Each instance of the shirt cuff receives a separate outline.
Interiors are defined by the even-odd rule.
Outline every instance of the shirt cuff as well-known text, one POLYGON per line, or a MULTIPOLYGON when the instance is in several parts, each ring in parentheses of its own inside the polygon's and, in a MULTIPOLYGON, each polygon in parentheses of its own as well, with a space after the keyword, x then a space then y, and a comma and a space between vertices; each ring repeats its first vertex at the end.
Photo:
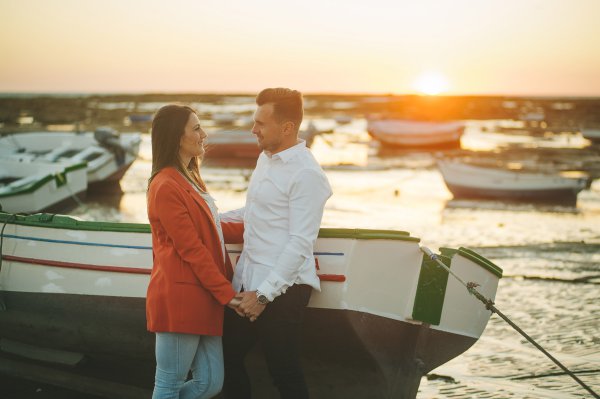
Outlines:
POLYGON ((289 286, 289 284, 281 278, 274 273, 272 271, 263 282, 258 286, 257 290, 266 296, 271 303, 275 298, 279 296, 285 292, 289 286))

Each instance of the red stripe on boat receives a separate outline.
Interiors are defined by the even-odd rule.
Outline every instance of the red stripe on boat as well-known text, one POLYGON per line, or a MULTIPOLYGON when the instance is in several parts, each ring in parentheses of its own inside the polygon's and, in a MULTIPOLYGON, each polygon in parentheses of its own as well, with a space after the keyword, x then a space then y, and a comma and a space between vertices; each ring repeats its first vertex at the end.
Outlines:
POLYGON ((5 260, 28 264, 52 266, 64 268, 68 268, 114 272, 122 273, 145 274, 150 274, 152 269, 140 268, 126 267, 112 266, 96 265, 76 263, 57 261, 42 259, 26 258, 7 255, 2 256, 5 260))
POLYGON ((323 281, 344 282, 346 279, 345 275, 329 274, 318 274, 319 280, 323 281))
MULTIPOLYGON (((15 262, 58 267, 65 268, 69 268, 87 270, 91 270, 122 273, 143 274, 150 274, 152 269, 142 268, 110 266, 85 264, 39 259, 20 257, 8 255, 4 255, 2 259, 15 262)), ((318 274, 319 279, 323 281, 344 282, 347 278, 343 275, 331 274, 318 274)))

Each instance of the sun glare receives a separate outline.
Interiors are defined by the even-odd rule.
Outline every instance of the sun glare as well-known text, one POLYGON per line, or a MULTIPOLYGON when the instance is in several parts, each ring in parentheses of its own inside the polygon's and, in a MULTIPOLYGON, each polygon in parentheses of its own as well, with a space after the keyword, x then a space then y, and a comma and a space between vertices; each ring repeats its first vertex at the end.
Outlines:
POLYGON ((419 76, 415 82, 414 87, 418 92, 428 95, 436 95, 444 92, 448 90, 449 85, 447 79, 442 75, 436 72, 425 72, 419 76))

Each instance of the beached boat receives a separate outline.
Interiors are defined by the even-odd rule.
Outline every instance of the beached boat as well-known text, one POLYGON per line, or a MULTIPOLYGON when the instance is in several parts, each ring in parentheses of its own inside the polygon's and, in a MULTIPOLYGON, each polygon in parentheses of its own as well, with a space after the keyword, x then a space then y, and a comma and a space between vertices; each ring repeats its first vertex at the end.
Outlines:
POLYGON ((583 137, 593 142, 600 142, 600 128, 593 129, 591 128, 584 128, 580 130, 583 137))
POLYGON ((238 119, 238 115, 234 113, 224 112, 220 113, 212 113, 211 117, 214 123, 218 125, 231 125, 235 123, 238 119))
MULTIPOLYGON (((238 130, 222 130, 214 132, 209 132, 206 141, 206 148, 205 159, 235 159, 240 160, 244 159, 253 160, 257 159, 261 151, 258 146, 256 137, 250 131, 238 130)), ((313 124, 309 124, 308 128, 299 132, 299 138, 304 139, 310 148, 317 131, 313 124)))
POLYGON ((588 178, 576 178, 563 176, 559 174, 536 173, 479 166, 465 163, 458 160, 438 160, 437 164, 447 186, 456 198, 479 198, 525 200, 530 200, 548 202, 556 202, 575 203, 578 193, 587 187, 588 178))
POLYGON ((74 196, 82 196, 87 188, 86 163, 64 165, 53 163, 31 162, 19 162, 18 160, 0 159, 0 209, 6 212, 17 213, 31 213, 46 210, 59 210, 69 202, 78 203, 74 196))
POLYGON ((118 182, 122 177, 137 157, 141 138, 140 133, 125 133, 117 134, 113 129, 100 128, 93 132, 80 133, 62 132, 38 132, 14 134, 0 138, 0 158, 18 160, 28 162, 54 162, 64 164, 70 164, 87 163, 87 180, 89 185, 107 182, 118 182))
MULTIPOLYGON (((310 389, 315 397, 340 398, 357 397, 414 398, 422 376, 465 351, 478 340, 485 328, 491 313, 455 279, 422 253, 418 238, 401 231, 348 229, 321 229, 314 253, 323 291, 313 293, 305 317, 303 359, 310 389)), ((25 217, 0 213, 3 237, 0 291, 0 346, 4 351, 50 361, 75 363, 85 357, 90 362, 103 361, 115 368, 128 359, 142 360, 153 368, 154 336, 146 331, 145 312, 145 296, 152 265, 151 235, 148 225, 81 221, 65 216, 42 214, 25 217)), ((471 250, 461 248, 457 250, 441 249, 443 261, 463 280, 479 284, 478 290, 493 301, 503 270, 471 250)), ((257 397, 272 398, 272 388, 263 366, 250 367, 257 397)), ((242 249, 242 245, 232 245, 228 247, 234 265, 242 249)), ((151 369, 146 377, 151 388, 153 374, 151 369)), ((254 355, 249 362, 259 364, 261 358, 254 355)))
POLYGON ((368 120, 367 130, 370 135, 384 145, 400 147, 414 147, 441 146, 460 145, 460 139, 464 131, 465 125, 460 122, 431 122, 389 119, 384 119, 380 120, 368 120))
POLYGON ((350 115, 341 114, 334 116, 334 118, 335 122, 340 125, 347 124, 351 123, 353 119, 354 118, 350 115))
POLYGON ((216 158, 257 159, 260 152, 257 142, 256 137, 248 131, 232 130, 223 130, 209 133, 205 143, 206 152, 204 157, 207 159, 216 158))
POLYGON ((141 114, 131 114, 127 116, 129 122, 134 123, 147 123, 151 122, 153 118, 153 114, 143 114, 139 113, 141 114))

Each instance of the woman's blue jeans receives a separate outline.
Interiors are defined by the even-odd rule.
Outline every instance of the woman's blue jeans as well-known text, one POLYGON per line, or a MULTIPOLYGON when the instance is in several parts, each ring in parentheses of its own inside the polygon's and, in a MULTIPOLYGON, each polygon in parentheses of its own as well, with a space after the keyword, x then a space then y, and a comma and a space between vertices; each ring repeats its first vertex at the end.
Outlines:
POLYGON ((199 399, 212 398, 221 391, 224 378, 222 339, 218 336, 211 336, 164 332, 158 332, 156 336, 156 365, 155 384, 152 399, 199 399), (186 382, 187 377, 191 369, 193 378, 186 382))

